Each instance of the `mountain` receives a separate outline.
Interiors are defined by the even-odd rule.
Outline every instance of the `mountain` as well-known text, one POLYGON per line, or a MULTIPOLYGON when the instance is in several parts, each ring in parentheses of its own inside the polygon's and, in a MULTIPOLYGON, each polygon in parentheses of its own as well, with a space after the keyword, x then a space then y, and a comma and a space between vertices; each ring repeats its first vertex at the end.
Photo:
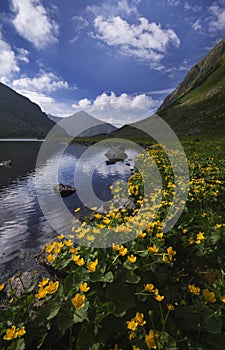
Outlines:
POLYGON ((184 79, 172 93, 167 97, 159 108, 157 114, 160 116, 170 125, 177 135, 224 135, 225 129, 225 39, 223 39, 198 63, 192 67, 184 79))
POLYGON ((106 123, 100 120, 95 118, 87 113, 83 111, 80 111, 68 117, 62 118, 49 115, 49 118, 53 120, 53 121, 57 123, 60 122, 60 126, 65 129, 68 134, 71 135, 75 135, 81 137, 90 137, 103 134, 105 135, 109 134, 114 131, 118 129, 117 128, 109 123, 106 123), (83 131, 81 132, 78 131, 83 131))
POLYGON ((32 102, 27 98, 19 94, 7 86, 0 82, 0 138, 43 138, 55 124, 52 120, 50 120, 46 114, 42 112, 41 108, 36 104, 32 102))

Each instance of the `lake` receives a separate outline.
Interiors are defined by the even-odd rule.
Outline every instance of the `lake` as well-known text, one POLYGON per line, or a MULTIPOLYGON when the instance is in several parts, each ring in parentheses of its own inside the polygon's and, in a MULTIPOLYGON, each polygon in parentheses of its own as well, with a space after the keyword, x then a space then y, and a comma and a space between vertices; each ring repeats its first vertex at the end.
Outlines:
MULTIPOLYGON (((84 198, 89 199, 90 189, 87 183, 90 179, 93 190, 92 196, 96 197, 97 204, 110 200, 112 197, 109 186, 119 179, 126 181, 131 176, 132 160, 130 167, 128 162, 119 162, 107 166, 105 153, 108 149, 108 145, 103 143, 90 147, 79 144, 68 145, 61 143, 51 143, 49 152, 45 152, 45 157, 42 157, 36 166, 36 160, 45 143, 33 140, 0 141, 0 162, 7 159, 12 161, 12 167, 0 167, 0 282, 18 271, 37 268, 33 257, 41 245, 46 243, 59 233, 69 233, 73 223, 74 217, 79 218, 88 210, 84 204, 90 205, 94 203, 84 203, 84 198), (54 193, 54 186, 59 182, 78 187, 79 191, 62 199, 54 193), (62 210, 61 203, 65 206, 68 215, 62 210), (78 206, 82 210, 78 213, 73 212, 78 206)), ((133 146, 125 149, 129 159, 133 159, 138 152, 133 146)))

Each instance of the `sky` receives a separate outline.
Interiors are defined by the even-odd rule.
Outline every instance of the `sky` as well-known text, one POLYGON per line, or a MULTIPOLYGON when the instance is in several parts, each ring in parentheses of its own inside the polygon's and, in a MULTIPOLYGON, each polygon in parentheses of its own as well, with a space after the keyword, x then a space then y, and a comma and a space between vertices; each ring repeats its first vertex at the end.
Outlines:
POLYGON ((45 113, 63 117, 74 114, 80 110, 86 110, 94 116, 118 126, 137 121, 154 113, 168 94, 175 89, 185 76, 190 68, 203 58, 215 44, 225 37, 225 0, 100 0, 0 0, 0 81, 38 104, 45 113))

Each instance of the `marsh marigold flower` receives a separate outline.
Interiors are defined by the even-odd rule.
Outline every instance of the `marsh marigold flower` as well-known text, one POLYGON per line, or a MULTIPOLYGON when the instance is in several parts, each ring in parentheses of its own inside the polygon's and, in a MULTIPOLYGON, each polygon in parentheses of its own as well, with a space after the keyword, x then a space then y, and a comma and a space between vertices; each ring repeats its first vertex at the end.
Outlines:
POLYGON ((136 322, 137 322, 139 326, 144 326, 145 323, 146 325, 146 321, 144 319, 144 314, 142 313, 138 313, 137 311, 135 318, 134 318, 136 322))
POLYGON ((4 283, 2 284, 0 284, 0 290, 1 292, 4 288, 4 283))
POLYGON ((199 295, 200 291, 200 288, 195 286, 195 284, 190 285, 188 287, 190 292, 195 295, 199 295))
POLYGON ((145 341, 148 348, 149 349, 156 349, 157 347, 155 341, 155 334, 154 330, 150 330, 149 333, 150 334, 145 335, 145 341))
POLYGON ((138 325, 138 322, 135 321, 135 319, 130 320, 132 321, 127 321, 127 329, 134 331, 135 331, 138 325))
POLYGON ((26 331, 24 326, 20 328, 16 328, 16 326, 12 326, 12 328, 6 330, 6 333, 4 337, 2 338, 5 340, 11 340, 24 335, 26 332, 26 331))
POLYGON ((203 291, 203 295, 207 302, 208 301, 212 303, 216 302, 215 294, 214 292, 210 292, 209 289, 204 289, 203 291))
POLYGON ((127 258, 130 263, 135 263, 137 258, 137 257, 133 255, 129 255, 127 258))
POLYGON ((78 293, 71 299, 71 300, 74 307, 79 310, 80 309, 83 307, 84 307, 84 303, 86 298, 85 296, 78 293))
POLYGON ((86 292, 91 288, 89 287, 88 287, 86 282, 82 284, 81 283, 79 287, 81 292, 86 292))
POLYGON ((98 264, 98 259, 94 260, 96 261, 91 261, 88 265, 88 271, 91 272, 95 272, 96 268, 96 267, 98 264))
POLYGON ((146 284, 145 286, 145 290, 149 292, 154 292, 154 285, 152 284, 146 284))

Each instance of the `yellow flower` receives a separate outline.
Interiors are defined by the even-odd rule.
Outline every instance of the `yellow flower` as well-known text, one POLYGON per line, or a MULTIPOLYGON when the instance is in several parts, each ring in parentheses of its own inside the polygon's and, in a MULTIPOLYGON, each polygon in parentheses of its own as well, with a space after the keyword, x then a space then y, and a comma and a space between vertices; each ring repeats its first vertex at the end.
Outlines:
POLYGON ((174 310, 174 306, 172 304, 168 304, 167 307, 169 311, 173 311, 174 310))
POLYGON ((190 285, 187 287, 189 287, 189 291, 193 294, 195 295, 199 295, 200 293, 200 288, 195 286, 195 284, 190 285))
POLYGON ((168 263, 169 263, 169 260, 166 255, 167 254, 163 254, 163 260, 162 258, 163 262, 168 263))
POLYGON ((131 255, 127 257, 128 261, 131 263, 135 263, 137 258, 136 256, 132 255, 131 255))
POLYGON ((72 247, 71 246, 70 251, 72 254, 77 254, 78 250, 77 248, 72 247))
POLYGON ((225 302, 225 295, 223 296, 221 296, 221 300, 224 304, 225 302))
POLYGON ((11 340, 24 335, 26 332, 26 331, 24 326, 20 328, 16 328, 16 326, 12 326, 12 328, 6 330, 6 335, 2 338, 5 340, 11 340))
POLYGON ((140 348, 135 346, 136 345, 133 345, 133 349, 131 350, 140 350, 140 348))
POLYGON ((56 258, 57 257, 53 254, 49 254, 47 257, 48 262, 53 262, 56 258))
POLYGON ((46 245, 45 248, 45 252, 47 253, 51 253, 52 251, 55 247, 57 243, 58 242, 53 242, 51 243, 46 245))
POLYGON ((57 280, 56 282, 50 281, 48 285, 45 287, 45 291, 49 294, 53 294, 57 291, 59 286, 59 282, 57 280))
POLYGON ((127 321, 127 329, 129 329, 133 331, 135 331, 138 325, 138 321, 137 323, 133 318, 131 321, 127 321))
POLYGON ((61 235, 59 235, 56 237, 60 240, 61 240, 65 237, 62 233, 61 235))
POLYGON ((88 265, 88 271, 91 272, 95 272, 96 268, 96 267, 98 264, 98 259, 94 260, 96 261, 91 261, 88 265))
POLYGON ((39 282, 38 287, 44 287, 47 283, 48 285, 49 279, 50 278, 45 278, 41 281, 43 282, 39 282))
POLYGON ((187 229, 183 229, 182 232, 184 235, 187 231, 187 229))
POLYGON ((119 245, 115 245, 113 242, 112 247, 114 251, 119 251, 120 250, 120 246, 119 245))
POLYGON ((150 330, 148 335, 145 335, 145 341, 148 348, 149 349, 156 349, 157 347, 155 341, 155 334, 154 330, 150 330))
POLYGON ((35 294, 35 297, 39 299, 43 298, 47 295, 47 291, 41 287, 41 289, 40 287, 37 294, 35 294))
POLYGON ((71 240, 67 240, 66 242, 65 240, 65 244, 67 247, 71 247, 73 244, 71 240))
POLYGON ((79 310, 80 309, 83 307, 84 307, 84 303, 86 298, 85 296, 78 293, 71 299, 71 300, 74 307, 79 310))
POLYGON ((169 256, 170 261, 172 261, 174 255, 176 255, 176 251, 174 250, 173 249, 171 246, 167 248, 167 252, 169 256))
POLYGON ((149 292, 154 292, 154 285, 152 284, 146 284, 145 286, 145 290, 149 292))
POLYGON ((203 291, 203 295, 206 300, 212 303, 216 302, 215 294, 214 292, 210 292, 209 289, 204 289, 203 291))
POLYGON ((12 327, 11 329, 7 329, 6 331, 6 335, 2 338, 5 340, 10 340, 16 338, 16 326, 12 326, 12 327))
POLYGON ((197 239, 195 241, 196 244, 200 244, 202 240, 203 240, 207 239, 204 237, 204 233, 203 232, 199 232, 197 235, 197 239))
POLYGON ((138 324, 140 326, 144 326, 145 323, 146 325, 146 321, 144 319, 144 314, 142 313, 136 313, 135 320, 138 324))
POLYGON ((107 226, 111 221, 109 218, 104 218, 103 221, 107 226))
POLYGON ((155 299, 160 302, 164 299, 164 296, 161 296, 158 294, 154 296, 155 299))
POLYGON ((79 289, 80 287, 80 291, 85 293, 86 292, 91 288, 89 287, 88 287, 86 282, 82 284, 80 284, 79 289))
POLYGON ((102 215, 100 213, 96 213, 95 215, 94 213, 94 217, 97 219, 101 219, 102 215))
POLYGON ((1 284, 0 285, 0 291, 2 291, 3 290, 5 285, 3 284, 5 283, 1 284))
POLYGON ((79 207, 75 209, 74 212, 76 213, 80 211, 80 208, 79 207))
POLYGON ((83 258, 81 258, 77 260, 76 263, 78 266, 82 266, 86 263, 85 262, 83 258))
POLYGON ((21 328, 16 330, 16 336, 18 337, 23 336, 26 332, 24 325, 22 328, 21 326, 21 328))
POLYGON ((157 233, 156 236, 156 238, 161 239, 163 238, 163 233, 157 233))
POLYGON ((95 239, 94 235, 87 235, 86 239, 89 241, 93 241, 95 239))
POLYGON ((76 262, 80 259, 80 255, 73 255, 72 258, 73 261, 76 262))
POLYGON ((153 245, 154 246, 150 247, 147 248, 150 253, 157 253, 159 249, 158 248, 155 243, 154 245, 153 243, 153 245))
POLYGON ((119 250, 119 254, 122 256, 125 256, 126 255, 128 250, 126 249, 128 248, 124 248, 122 245, 119 250))

